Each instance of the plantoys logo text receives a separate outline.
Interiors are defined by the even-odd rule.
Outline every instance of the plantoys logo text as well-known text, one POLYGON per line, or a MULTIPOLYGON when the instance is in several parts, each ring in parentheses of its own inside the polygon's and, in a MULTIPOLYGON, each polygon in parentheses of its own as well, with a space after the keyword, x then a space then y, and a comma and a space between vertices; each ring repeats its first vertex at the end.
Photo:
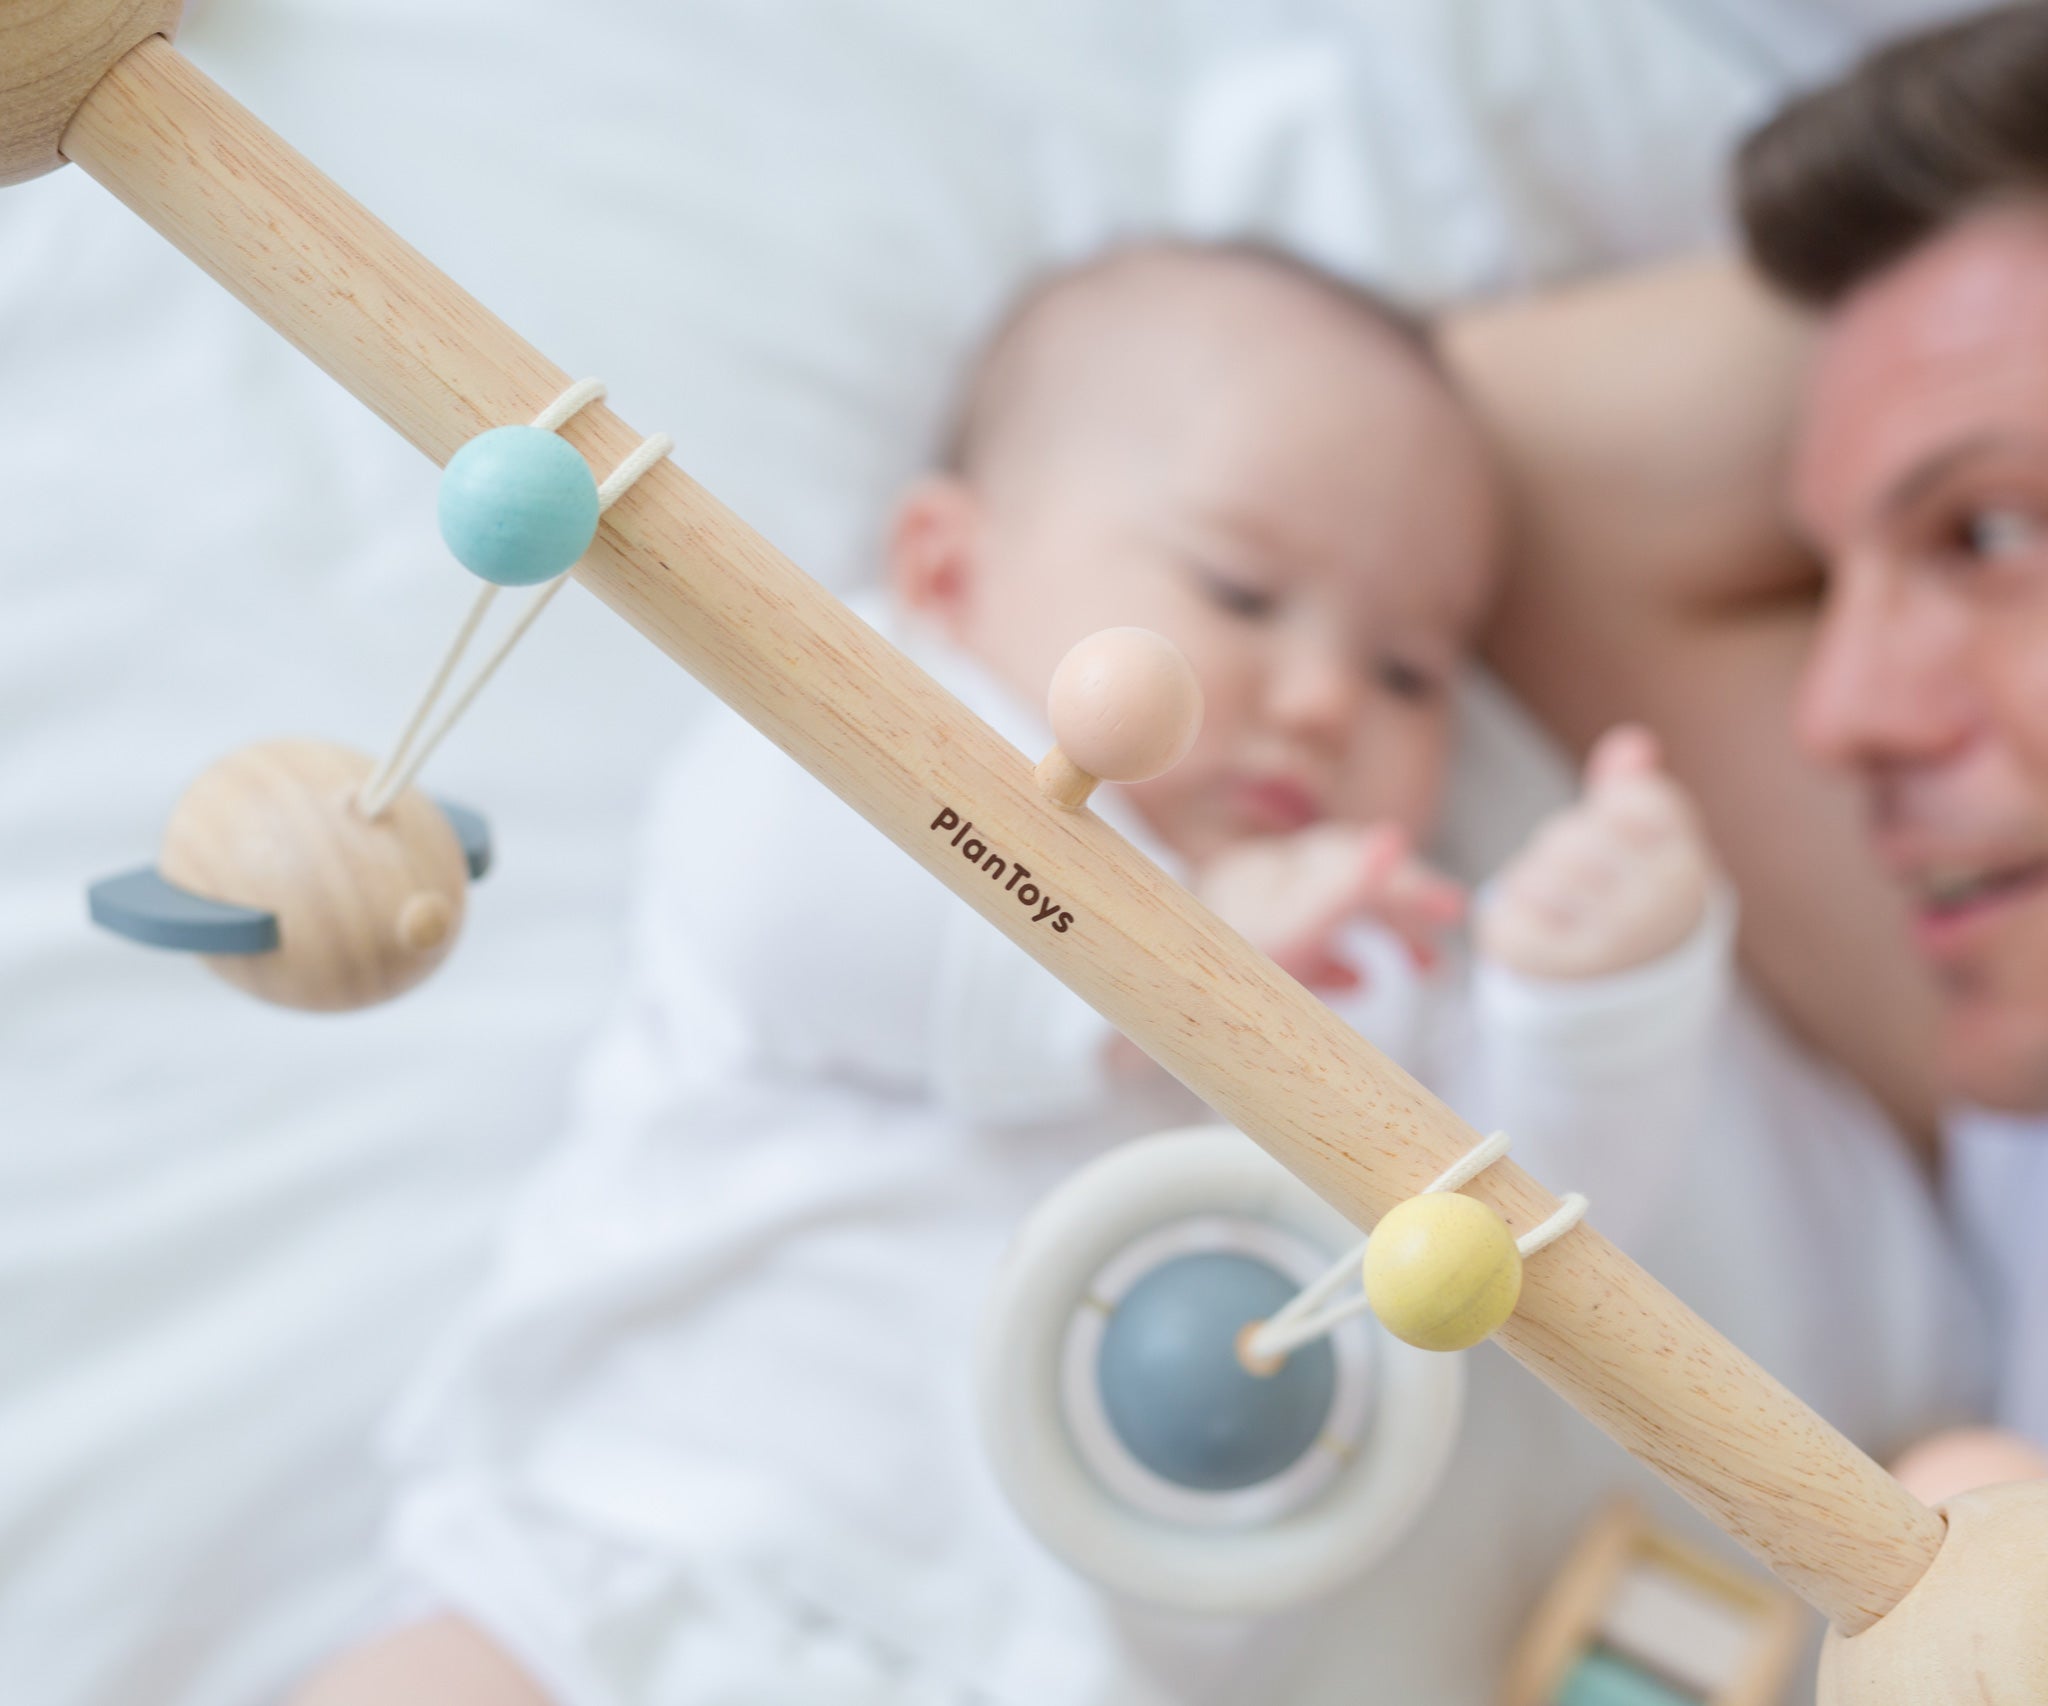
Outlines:
POLYGON ((1028 868, 989 849, 985 841, 972 835, 974 824, 949 807, 942 807, 929 828, 940 833, 952 831, 950 845, 1031 911, 1032 923, 1050 923, 1056 933, 1067 933, 1074 921, 1073 913, 1043 891, 1028 868))

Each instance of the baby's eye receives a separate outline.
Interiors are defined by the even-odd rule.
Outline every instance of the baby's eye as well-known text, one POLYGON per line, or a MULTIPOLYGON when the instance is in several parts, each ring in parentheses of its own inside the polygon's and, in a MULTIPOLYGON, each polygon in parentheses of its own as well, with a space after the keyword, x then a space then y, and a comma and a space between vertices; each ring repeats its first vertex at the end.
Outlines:
POLYGON ((1374 675, 1381 686, 1398 697, 1415 701, 1424 701, 1436 696, 1440 682, 1434 672, 1397 657, 1384 656, 1374 663, 1374 675))
POLYGON ((2014 507, 1987 507, 1968 513, 1961 525, 1962 544, 1972 557, 1989 560, 2021 554, 2038 548, 2042 542, 2040 521, 2034 516, 2014 507))
POLYGON ((1279 602, 1276 595, 1240 579, 1203 566, 1194 569, 1195 578, 1205 594, 1221 608, 1236 617, 1254 622, 1268 619, 1277 611, 1279 602))

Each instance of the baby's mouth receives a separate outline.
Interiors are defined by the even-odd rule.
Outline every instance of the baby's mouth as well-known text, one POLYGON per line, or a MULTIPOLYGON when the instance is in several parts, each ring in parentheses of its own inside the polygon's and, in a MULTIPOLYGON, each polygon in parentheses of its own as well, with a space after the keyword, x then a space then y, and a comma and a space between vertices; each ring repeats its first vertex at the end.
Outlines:
POLYGON ((1247 819, 1256 833, 1281 834, 1301 830, 1320 820, 1324 814, 1319 799, 1311 789, 1289 778, 1276 776, 1242 776, 1232 781, 1229 789, 1239 814, 1247 819))

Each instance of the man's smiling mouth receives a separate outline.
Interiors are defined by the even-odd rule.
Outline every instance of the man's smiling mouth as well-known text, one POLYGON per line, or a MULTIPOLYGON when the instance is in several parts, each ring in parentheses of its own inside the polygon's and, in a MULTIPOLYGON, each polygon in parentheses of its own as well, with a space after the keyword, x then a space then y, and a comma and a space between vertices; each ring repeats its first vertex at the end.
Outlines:
POLYGON ((1907 880, 1909 889, 1923 911, 1943 917, 1965 912, 1991 901, 2008 898, 2038 886, 2048 875, 2048 857, 2000 866, 1935 865, 1927 867, 1907 880))

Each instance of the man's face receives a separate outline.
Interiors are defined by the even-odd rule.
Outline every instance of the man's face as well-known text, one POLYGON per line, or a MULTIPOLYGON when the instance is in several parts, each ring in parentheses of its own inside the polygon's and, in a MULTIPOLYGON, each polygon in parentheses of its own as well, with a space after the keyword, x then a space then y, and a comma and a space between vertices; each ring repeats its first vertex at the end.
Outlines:
POLYGON ((1986 1105, 2022 1110, 2048 1109, 2048 205, 1988 212, 1951 229, 1863 287, 1839 311, 1822 344, 1796 464, 1796 506, 1829 565, 1828 603, 1799 699, 1799 735, 1814 755, 1855 773, 1865 786, 1872 838, 1911 902, 1916 942, 1945 992, 1943 1058, 1950 1088, 1986 1105))

